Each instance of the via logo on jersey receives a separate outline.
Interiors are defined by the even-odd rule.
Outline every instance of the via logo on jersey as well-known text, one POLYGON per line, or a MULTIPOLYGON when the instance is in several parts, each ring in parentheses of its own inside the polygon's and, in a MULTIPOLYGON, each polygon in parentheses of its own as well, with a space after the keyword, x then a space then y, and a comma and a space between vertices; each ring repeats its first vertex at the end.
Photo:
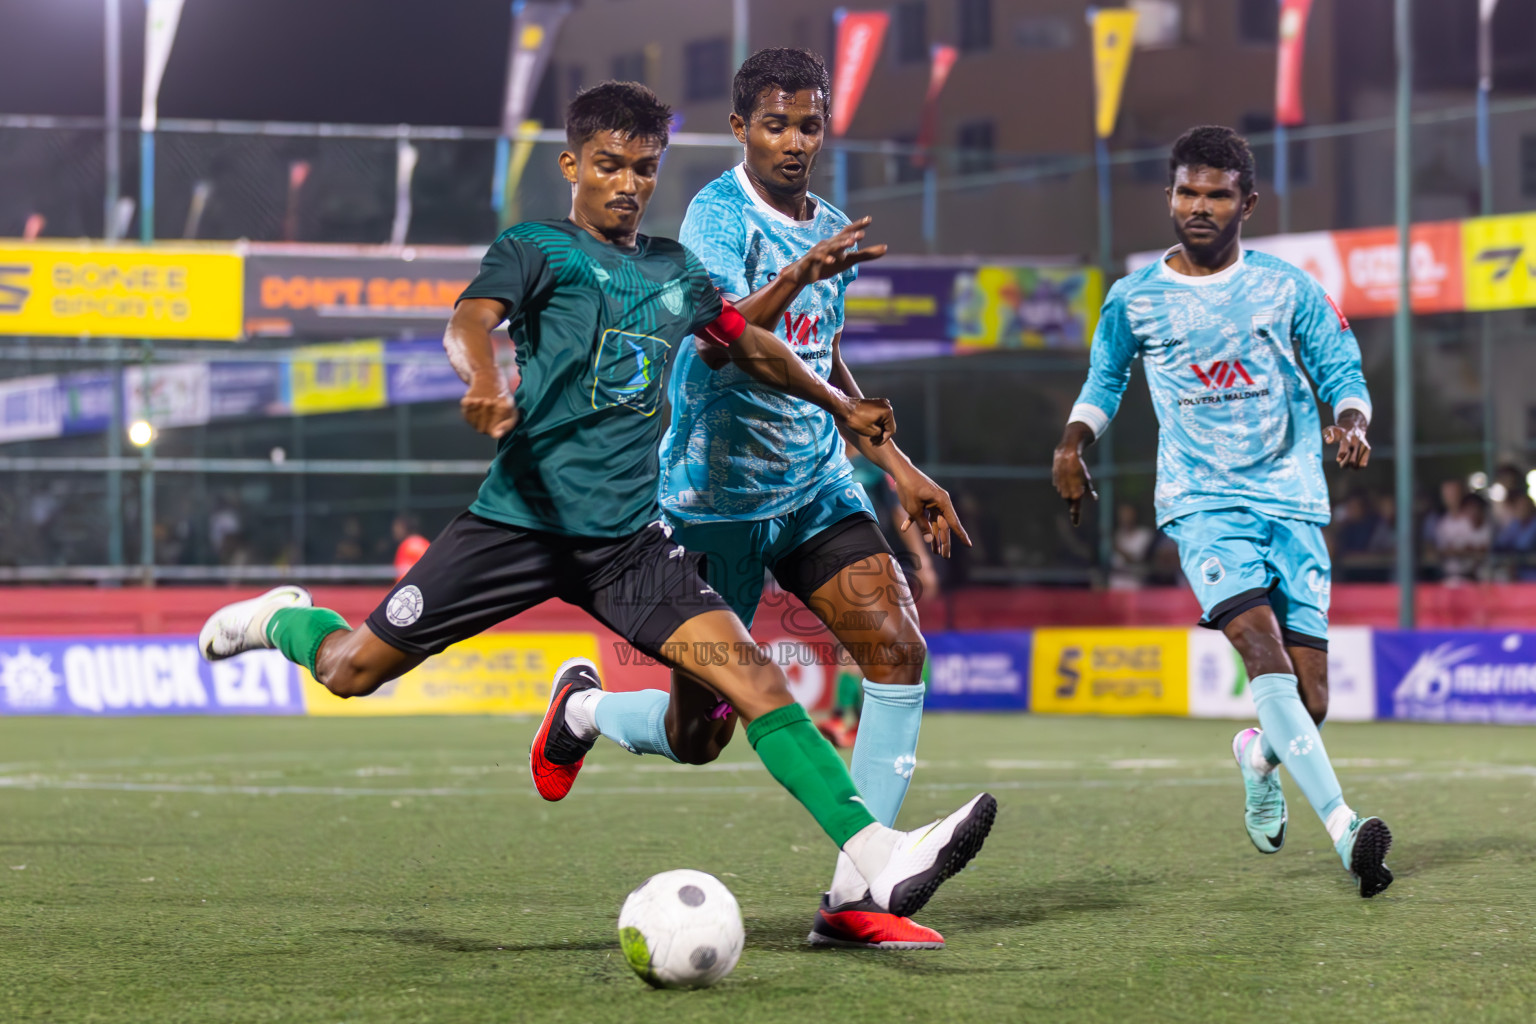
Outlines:
POLYGON ((819 326, 820 314, 793 314, 787 311, 784 314, 785 336, 790 345, 801 346, 812 345, 819 342, 819 326))
POLYGON ((1204 370, 1197 364, 1192 364, 1191 368, 1200 382, 1208 388, 1217 389, 1225 389, 1235 386, 1239 379, 1250 386, 1255 382, 1246 370, 1240 360, 1220 360, 1213 363, 1204 370))

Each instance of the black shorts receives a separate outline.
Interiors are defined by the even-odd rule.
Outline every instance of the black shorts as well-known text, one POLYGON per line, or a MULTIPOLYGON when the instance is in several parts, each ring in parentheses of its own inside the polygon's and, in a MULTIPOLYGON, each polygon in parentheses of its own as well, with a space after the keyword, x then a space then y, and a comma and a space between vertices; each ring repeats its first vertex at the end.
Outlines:
POLYGON ((624 538, 583 538, 526 530, 465 512, 455 518, 366 620, 372 632, 391 646, 411 654, 434 654, 549 599, 558 598, 583 609, 646 654, 658 658, 661 646, 683 623, 704 612, 729 609, 725 601, 700 577, 698 559, 671 540, 671 530, 660 521, 624 538))

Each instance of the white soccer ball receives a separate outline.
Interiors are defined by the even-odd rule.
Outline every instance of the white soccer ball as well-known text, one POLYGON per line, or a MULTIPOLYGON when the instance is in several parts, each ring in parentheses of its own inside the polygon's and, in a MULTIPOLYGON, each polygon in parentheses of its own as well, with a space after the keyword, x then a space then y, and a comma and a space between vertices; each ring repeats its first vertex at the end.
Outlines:
POLYGON ((738 904, 732 893, 720 880, 705 872, 683 869, 662 872, 646 880, 627 897, 618 920, 621 947, 631 967, 650 985, 663 988, 705 988, 719 981, 736 966, 743 948, 744 931, 738 904))

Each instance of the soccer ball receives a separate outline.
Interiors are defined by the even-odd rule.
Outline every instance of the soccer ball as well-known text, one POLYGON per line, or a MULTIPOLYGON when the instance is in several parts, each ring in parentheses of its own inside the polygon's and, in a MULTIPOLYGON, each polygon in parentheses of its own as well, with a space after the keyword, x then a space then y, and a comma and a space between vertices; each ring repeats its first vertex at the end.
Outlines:
POLYGON ((618 920, 621 947, 631 967, 650 985, 661 988, 705 988, 724 978, 737 964, 744 944, 744 930, 737 901, 728 888, 714 876, 701 871, 684 869, 662 872, 646 880, 627 897, 618 920))

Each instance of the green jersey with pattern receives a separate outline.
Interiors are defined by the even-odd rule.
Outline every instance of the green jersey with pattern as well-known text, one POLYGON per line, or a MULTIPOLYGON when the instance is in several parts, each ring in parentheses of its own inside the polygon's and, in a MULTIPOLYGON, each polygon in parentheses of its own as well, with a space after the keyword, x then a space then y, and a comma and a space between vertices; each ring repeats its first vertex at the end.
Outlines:
POLYGON ((581 537, 623 537, 660 518, 657 500, 664 375, 668 361, 681 342, 721 316, 724 302, 697 258, 677 241, 640 235, 633 250, 602 242, 568 220, 524 222, 503 233, 488 249, 476 278, 459 298, 491 298, 504 302, 520 378, 514 397, 521 414, 517 426, 503 438, 471 510, 475 515, 527 529, 581 537))

